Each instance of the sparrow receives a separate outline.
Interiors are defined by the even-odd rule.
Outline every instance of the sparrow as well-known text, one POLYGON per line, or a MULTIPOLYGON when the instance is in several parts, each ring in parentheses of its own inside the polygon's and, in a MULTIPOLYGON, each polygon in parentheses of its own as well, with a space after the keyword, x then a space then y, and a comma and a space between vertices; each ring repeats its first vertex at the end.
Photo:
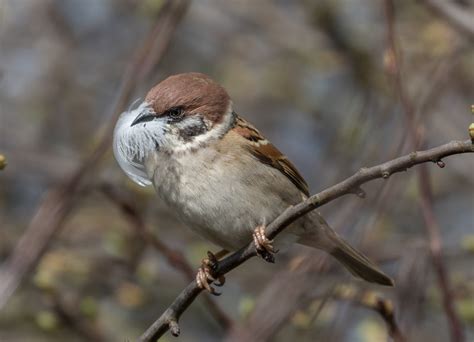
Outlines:
MULTIPOLYGON (((272 261, 273 243, 265 237, 265 224, 271 222, 288 207, 296 204, 310 196, 307 184, 295 166, 251 124, 234 111, 232 100, 224 88, 204 74, 192 72, 170 76, 152 88, 138 107, 124 112, 118 120, 114 132, 113 147, 116 160, 125 173, 135 182, 142 186, 153 185, 158 195, 188 227, 206 239, 228 251, 235 251, 253 240, 259 253, 268 261, 272 261)), ((368 258, 351 246, 333 230, 317 211, 312 211, 294 222, 276 238, 276 244, 281 247, 297 243, 325 251, 334 257, 355 276, 380 285, 393 286, 392 279, 379 270, 368 258)), ((207 283, 214 281, 211 264, 215 266, 216 258, 211 252, 197 276, 198 285, 212 292, 213 288, 207 283)))

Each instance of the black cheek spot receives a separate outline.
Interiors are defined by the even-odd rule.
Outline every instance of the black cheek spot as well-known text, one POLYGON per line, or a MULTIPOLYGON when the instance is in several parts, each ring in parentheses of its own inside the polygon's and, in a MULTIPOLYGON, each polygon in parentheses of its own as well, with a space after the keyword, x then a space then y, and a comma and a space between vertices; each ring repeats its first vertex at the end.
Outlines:
POLYGON ((193 124, 195 125, 185 127, 179 131, 180 135, 183 140, 187 142, 192 140, 193 137, 206 133, 208 130, 206 125, 203 119, 201 117, 199 121, 200 122, 193 124))

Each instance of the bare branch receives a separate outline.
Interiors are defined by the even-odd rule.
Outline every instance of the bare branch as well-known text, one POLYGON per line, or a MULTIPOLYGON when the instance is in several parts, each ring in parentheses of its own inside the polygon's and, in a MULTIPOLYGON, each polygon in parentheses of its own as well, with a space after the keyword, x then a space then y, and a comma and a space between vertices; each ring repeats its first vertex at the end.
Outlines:
MULTIPOLYGON (((474 145, 468 140, 466 141, 455 141, 424 151, 413 152, 409 154, 369 168, 362 168, 352 176, 337 184, 328 188, 300 203, 287 209, 271 223, 266 227, 266 235, 272 239, 298 218, 323 205, 338 198, 352 193, 363 184, 375 179, 387 178, 393 174, 404 171, 416 165, 428 162, 436 162, 450 155, 474 152, 474 145)), ((180 333, 176 326, 181 316, 202 290, 197 285, 196 281, 193 281, 182 291, 168 308, 146 331, 138 341, 154 341, 163 335, 173 326, 173 334, 180 333)), ((257 255, 253 241, 245 247, 219 262, 216 272, 216 276, 222 276, 243 263, 250 258, 257 255)))

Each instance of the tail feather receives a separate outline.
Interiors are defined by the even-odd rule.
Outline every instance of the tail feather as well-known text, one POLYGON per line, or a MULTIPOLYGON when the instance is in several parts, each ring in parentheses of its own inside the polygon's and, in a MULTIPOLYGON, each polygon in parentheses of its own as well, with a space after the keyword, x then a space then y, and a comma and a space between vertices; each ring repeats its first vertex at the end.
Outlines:
POLYGON ((351 246, 336 233, 316 211, 309 214, 310 220, 306 221, 305 233, 300 235, 299 243, 315 248, 324 250, 333 256, 355 276, 372 283, 388 286, 393 286, 394 282, 390 277, 386 275, 373 264, 368 258, 351 246))
POLYGON ((356 250, 340 238, 338 245, 329 252, 333 256, 351 272, 355 276, 363 279, 369 282, 375 283, 386 286, 393 286, 394 284, 393 280, 376 267, 366 256, 356 250))

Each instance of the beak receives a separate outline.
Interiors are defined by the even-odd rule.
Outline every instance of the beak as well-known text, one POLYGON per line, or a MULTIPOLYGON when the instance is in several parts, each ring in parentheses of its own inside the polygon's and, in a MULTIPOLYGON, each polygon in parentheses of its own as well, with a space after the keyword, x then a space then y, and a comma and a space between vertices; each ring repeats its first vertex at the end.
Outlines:
POLYGON ((151 121, 155 118, 156 118, 156 115, 153 113, 147 110, 142 110, 144 111, 140 112, 131 124, 130 126, 133 126, 140 123, 151 121))

